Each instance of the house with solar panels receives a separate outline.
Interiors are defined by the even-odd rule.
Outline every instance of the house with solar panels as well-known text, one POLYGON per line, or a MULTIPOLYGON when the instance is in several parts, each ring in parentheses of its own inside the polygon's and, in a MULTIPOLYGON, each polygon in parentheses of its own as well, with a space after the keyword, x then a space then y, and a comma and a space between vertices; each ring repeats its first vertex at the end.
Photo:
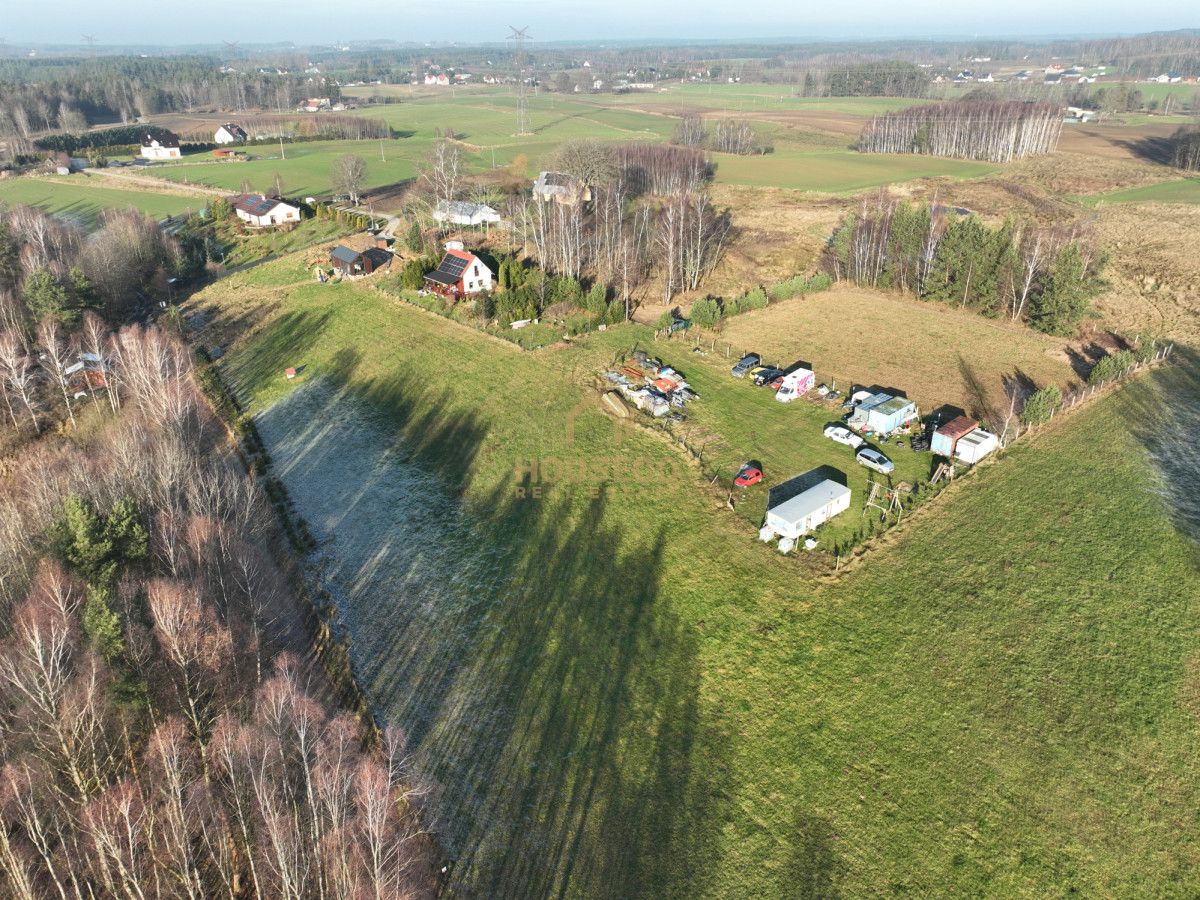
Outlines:
POLYGON ((276 198, 269 198, 261 194, 247 194, 234 196, 230 201, 237 217, 252 227, 273 227, 279 225, 299 223, 302 214, 299 207, 276 198))
POLYGON ((460 242, 447 242, 445 255, 437 268, 424 276, 430 290, 440 295, 453 298, 468 296, 492 289, 494 275, 488 266, 474 254, 465 250, 460 242))

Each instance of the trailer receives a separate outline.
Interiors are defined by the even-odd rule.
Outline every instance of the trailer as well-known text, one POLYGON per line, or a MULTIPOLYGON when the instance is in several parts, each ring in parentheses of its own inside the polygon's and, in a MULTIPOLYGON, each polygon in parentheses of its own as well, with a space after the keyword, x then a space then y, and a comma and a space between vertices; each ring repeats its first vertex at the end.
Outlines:
POLYGON ((881 392, 875 394, 861 402, 855 410, 849 422, 850 426, 857 430, 886 435, 903 428, 917 418, 918 412, 916 405, 913 401, 881 392))
POLYGON ((789 542, 788 549, 798 539, 850 507, 851 489, 830 479, 824 479, 812 487, 788 499, 768 508, 764 525, 760 531, 760 538, 765 541, 778 537, 789 542))
POLYGON ((815 373, 811 370, 804 368, 797 368, 784 375, 782 382, 775 395, 775 399, 785 403, 797 399, 813 387, 815 379, 815 373))

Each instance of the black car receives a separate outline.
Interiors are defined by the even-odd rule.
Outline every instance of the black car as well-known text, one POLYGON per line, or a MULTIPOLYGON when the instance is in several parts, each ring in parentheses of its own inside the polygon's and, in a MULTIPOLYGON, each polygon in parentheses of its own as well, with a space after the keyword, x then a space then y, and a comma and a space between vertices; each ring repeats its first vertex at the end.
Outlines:
POLYGON ((755 385, 761 386, 766 385, 775 379, 785 374, 785 370, 774 367, 769 367, 755 374, 753 381, 755 385))
POLYGON ((751 353, 743 356, 731 370, 731 375, 736 378, 742 378, 753 368, 761 363, 761 357, 757 354, 751 353))

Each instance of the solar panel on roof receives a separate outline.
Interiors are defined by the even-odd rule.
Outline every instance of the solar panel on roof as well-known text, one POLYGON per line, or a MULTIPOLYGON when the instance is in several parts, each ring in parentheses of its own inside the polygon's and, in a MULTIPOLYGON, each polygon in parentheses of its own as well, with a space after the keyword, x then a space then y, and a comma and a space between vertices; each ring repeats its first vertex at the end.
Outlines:
POLYGON ((439 266, 437 271, 453 276, 456 281, 461 275, 468 265, 468 261, 459 257, 451 255, 447 255, 439 266))

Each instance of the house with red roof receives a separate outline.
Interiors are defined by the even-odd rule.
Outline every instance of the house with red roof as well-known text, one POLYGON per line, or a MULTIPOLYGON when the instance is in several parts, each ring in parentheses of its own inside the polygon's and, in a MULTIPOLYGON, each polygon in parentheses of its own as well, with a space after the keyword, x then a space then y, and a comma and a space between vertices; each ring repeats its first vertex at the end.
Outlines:
POLYGON ((433 271, 425 275, 425 281, 430 290, 442 296, 451 297, 462 297, 492 290, 494 274, 487 265, 474 254, 465 250, 460 242, 449 242, 446 246, 446 253, 438 267, 433 271))

